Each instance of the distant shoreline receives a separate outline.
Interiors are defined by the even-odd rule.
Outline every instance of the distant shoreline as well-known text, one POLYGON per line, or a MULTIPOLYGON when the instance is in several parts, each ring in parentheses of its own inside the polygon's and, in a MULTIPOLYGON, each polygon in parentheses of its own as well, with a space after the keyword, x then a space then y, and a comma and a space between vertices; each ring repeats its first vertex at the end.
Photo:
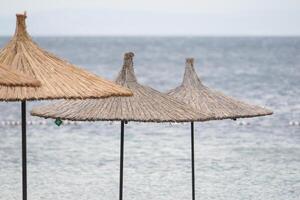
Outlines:
MULTIPOLYGON (((148 35, 150 36, 144 35, 72 35, 48 35, 50 36, 44 35, 31 36, 34 38, 234 38, 283 38, 300 38, 300 35, 285 35, 279 36, 281 35, 275 36, 277 35, 272 36, 262 35, 261 36, 257 35, 245 35, 237 36, 239 35, 225 36, 203 35, 187 36, 181 35, 175 36, 169 35, 171 36, 163 35, 148 35)), ((0 38, 8 38, 12 37, 12 35, 0 35, 0 38)))

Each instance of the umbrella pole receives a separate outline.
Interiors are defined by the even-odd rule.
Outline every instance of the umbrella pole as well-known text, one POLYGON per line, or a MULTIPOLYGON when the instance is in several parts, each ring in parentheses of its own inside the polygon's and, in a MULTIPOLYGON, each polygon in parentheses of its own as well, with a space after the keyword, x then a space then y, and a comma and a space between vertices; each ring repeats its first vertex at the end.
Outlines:
POLYGON ((122 200, 123 198, 123 170, 124 154, 124 121, 121 121, 121 128, 120 145, 120 175, 119 192, 119 200, 122 200))
POLYGON ((27 200, 27 158, 26 133, 26 101, 22 101, 21 103, 21 107, 22 125, 22 186, 23 200, 27 200))
POLYGON ((192 200, 195 200, 195 174, 194 159, 194 122, 191 122, 191 163, 192 167, 191 165, 192 169, 192 200))

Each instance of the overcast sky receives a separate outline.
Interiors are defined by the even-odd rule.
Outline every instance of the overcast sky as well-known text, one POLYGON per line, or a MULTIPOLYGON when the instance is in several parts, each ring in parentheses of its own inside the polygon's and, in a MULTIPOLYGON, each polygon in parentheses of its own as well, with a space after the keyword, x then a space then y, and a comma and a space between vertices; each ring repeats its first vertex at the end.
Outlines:
POLYGON ((164 36, 175 35, 236 36, 251 35, 257 36, 262 35, 268 36, 293 35, 300 35, 300 0, 69 0, 0 0, 0 35, 10 35, 14 32, 15 22, 15 13, 26 11, 28 16, 27 23, 31 34, 43 36, 54 35, 166 35, 164 36))

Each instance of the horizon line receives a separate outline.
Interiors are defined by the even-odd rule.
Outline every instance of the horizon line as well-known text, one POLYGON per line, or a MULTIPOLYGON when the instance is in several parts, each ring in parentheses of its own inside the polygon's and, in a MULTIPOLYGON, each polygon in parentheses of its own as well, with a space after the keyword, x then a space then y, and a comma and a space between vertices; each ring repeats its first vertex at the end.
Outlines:
MULTIPOLYGON (((300 34, 290 34, 279 35, 274 34, 274 35, 269 34, 271 35, 264 34, 266 35, 247 34, 243 34, 221 35, 213 34, 209 35, 205 34, 201 35, 202 34, 196 35, 197 34, 193 35, 169 35, 161 34, 163 35, 156 34, 150 35, 146 35, 140 34, 142 35, 127 34, 121 35, 117 34, 113 35, 115 34, 106 35, 108 34, 90 34, 82 35, 84 34, 66 35, 61 34, 55 35, 56 34, 51 35, 47 35, 41 34, 42 35, 36 34, 38 35, 31 35, 31 37, 175 37, 187 37, 185 38, 192 37, 218 37, 222 38, 227 37, 231 38, 248 37, 300 37, 300 34)), ((14 34, 10 35, 0 35, 0 37, 12 37, 14 34)))

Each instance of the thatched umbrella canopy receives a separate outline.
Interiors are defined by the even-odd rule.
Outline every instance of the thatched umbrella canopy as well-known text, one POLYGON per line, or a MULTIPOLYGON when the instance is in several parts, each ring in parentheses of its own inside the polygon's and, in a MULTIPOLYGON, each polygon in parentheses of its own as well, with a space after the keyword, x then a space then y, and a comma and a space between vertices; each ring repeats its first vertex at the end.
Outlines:
POLYGON ((261 116, 268 115, 272 114, 272 111, 255 105, 251 105, 235 99, 231 97, 227 96, 222 93, 209 88, 203 84, 197 75, 194 66, 194 58, 187 58, 184 76, 182 84, 178 87, 174 89, 169 91, 168 94, 173 97, 188 104, 194 108, 201 112, 208 113, 212 114, 215 119, 228 119, 244 118, 261 116))
POLYGON ((128 88, 135 94, 131 97, 125 97, 121 98, 117 97, 113 97, 105 99, 93 100, 65 100, 52 104, 33 109, 31 113, 32 115, 47 118, 55 118, 79 121, 121 121, 121 129, 120 178, 120 200, 122 200, 123 178, 123 165, 124 143, 124 122, 132 121, 143 122, 176 122, 199 121, 205 121, 212 118, 208 115, 194 112, 189 106, 165 94, 163 94, 149 87, 139 84, 135 76, 133 65, 133 58, 134 54, 130 52, 125 54, 123 67, 118 76, 116 83, 128 88))
POLYGON ((9 68, 9 67, 2 64, 0 64, 0 85, 3 86, 12 86, 31 87, 37 87, 41 86, 41 83, 37 80, 16 70, 12 69, 9 68))
MULTIPOLYGON (((187 58, 184 76, 182 84, 178 87, 168 92, 169 95, 193 107, 196 111, 201 112, 208 113, 213 115, 213 119, 230 119, 245 118, 261 116, 270 115, 272 114, 272 111, 255 105, 251 105, 235 99, 231 97, 227 96, 222 93, 209 88, 207 86, 203 85, 196 72, 194 68, 194 58, 187 58)), ((191 122, 191 142, 192 146, 191 150, 192 162, 192 199, 195 200, 195 181, 194 158, 194 122, 191 122)))
POLYGON ((20 87, 0 86, 0 101, 22 101, 21 107, 22 115, 22 167, 23 189, 23 200, 27 200, 27 186, 26 143, 26 101, 31 100, 71 99, 102 98, 113 96, 129 96, 133 94, 126 88, 124 88, 110 81, 101 78, 75 66, 66 61, 65 61, 42 49, 32 40, 26 29, 25 18, 26 20, 26 14, 17 14, 17 18, 16 31, 14 36, 4 48, 0 50, 0 63, 8 65, 17 70, 33 77, 41 82, 41 87, 37 87, 33 88, 29 87, 20 87))
POLYGON ((115 96, 130 96, 131 92, 127 89, 121 87, 110 81, 101 78, 75 66, 66 61, 59 58, 39 47, 31 38, 27 32, 25 23, 26 15, 24 14, 17 14, 17 25, 15 35, 10 41, 0 52, 0 63, 8 65, 35 78, 41 82, 41 87, 37 88, 10 88, 0 87, 0 99, 8 101, 23 100, 38 100, 61 99, 76 99, 95 98, 115 96))
POLYGON ((128 88, 132 91, 134 95, 130 97, 115 97, 103 99, 73 100, 61 101, 45 106, 33 109, 31 113, 32 115, 47 118, 58 118, 66 120, 81 121, 126 121, 149 122, 178 122, 201 121, 205 121, 211 119, 211 116, 204 114, 195 112, 187 105, 165 94, 159 92, 147 86, 144 86, 138 83, 133 68, 133 53, 126 53, 124 57, 124 65, 115 82, 120 85, 128 88))

